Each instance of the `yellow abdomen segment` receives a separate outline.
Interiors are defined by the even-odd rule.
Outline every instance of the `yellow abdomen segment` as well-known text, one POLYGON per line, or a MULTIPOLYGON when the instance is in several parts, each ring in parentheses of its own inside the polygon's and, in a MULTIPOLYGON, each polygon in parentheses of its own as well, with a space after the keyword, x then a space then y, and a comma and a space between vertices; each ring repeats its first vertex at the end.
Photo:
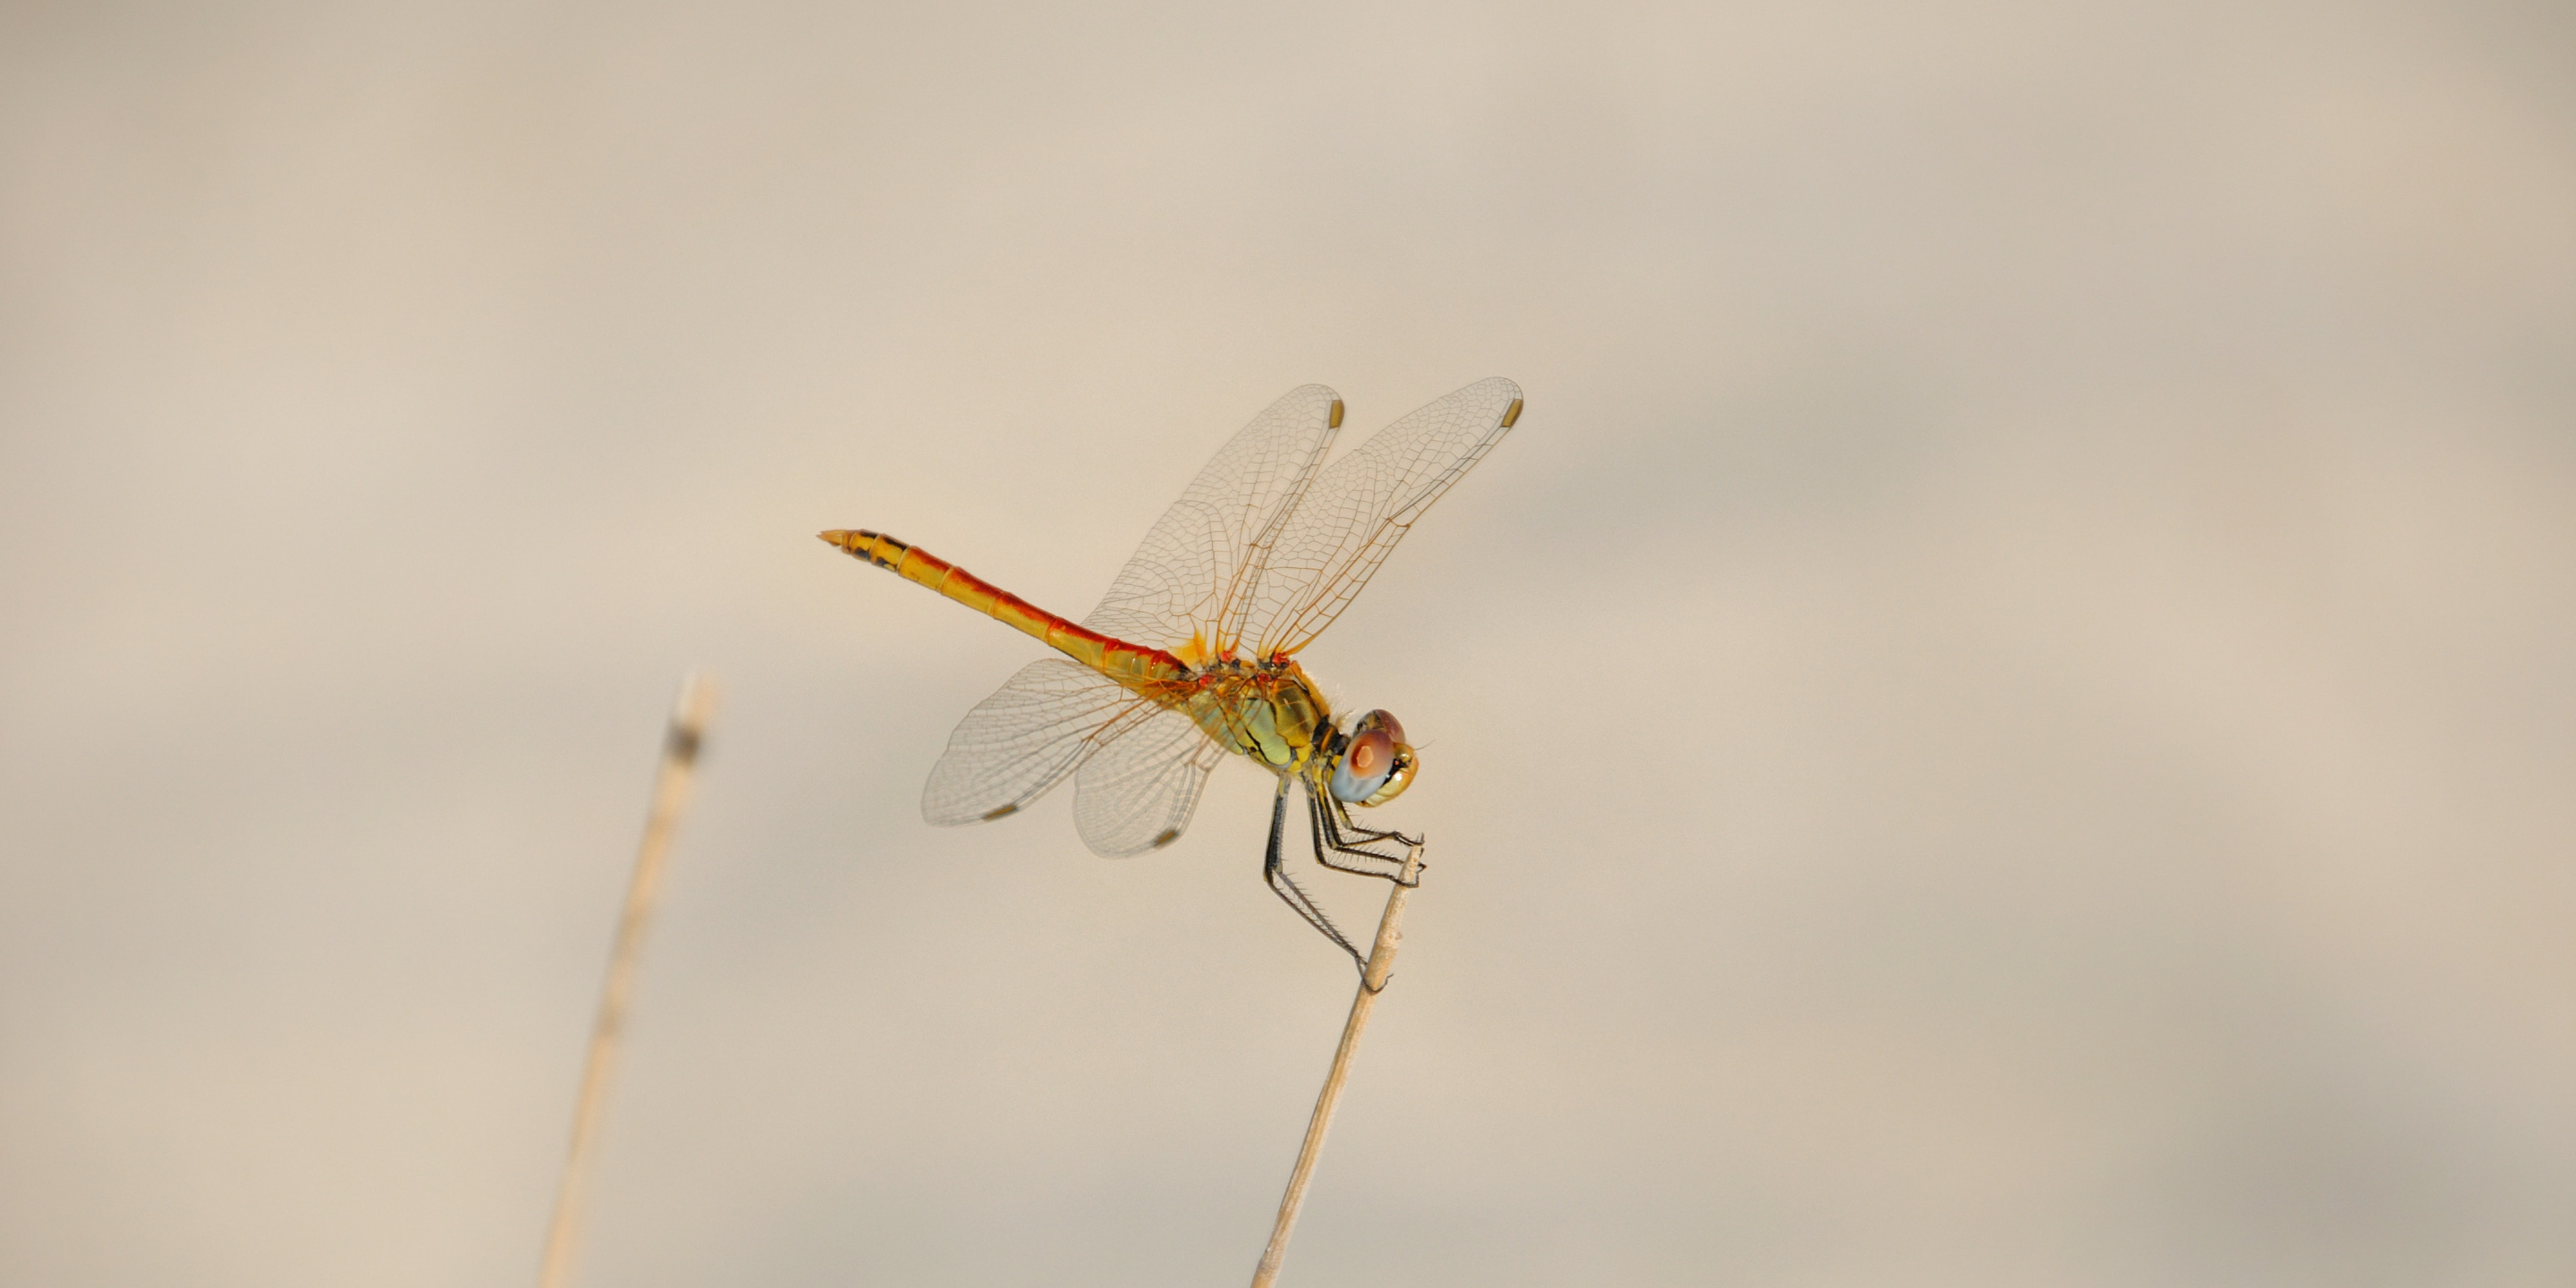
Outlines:
POLYGON ((1012 626, 1131 688, 1188 678, 1190 670, 1169 653, 1115 639, 1038 608, 948 562, 890 536, 865 530, 831 530, 819 534, 821 539, 866 562, 885 569, 1012 626))

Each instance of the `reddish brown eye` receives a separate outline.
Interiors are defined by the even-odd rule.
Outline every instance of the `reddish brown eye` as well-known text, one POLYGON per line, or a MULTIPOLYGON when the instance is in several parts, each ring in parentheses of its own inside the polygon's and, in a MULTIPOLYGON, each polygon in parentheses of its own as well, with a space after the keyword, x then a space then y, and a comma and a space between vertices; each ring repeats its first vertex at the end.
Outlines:
POLYGON ((1402 743, 1406 741, 1402 726, 1391 714, 1381 709, 1372 713, 1376 718, 1375 727, 1384 731, 1391 743, 1402 743))
POLYGON ((1381 790, 1398 765, 1398 744, 1385 729, 1364 722, 1345 745, 1332 769, 1330 788, 1335 798, 1352 803, 1363 802, 1381 790))

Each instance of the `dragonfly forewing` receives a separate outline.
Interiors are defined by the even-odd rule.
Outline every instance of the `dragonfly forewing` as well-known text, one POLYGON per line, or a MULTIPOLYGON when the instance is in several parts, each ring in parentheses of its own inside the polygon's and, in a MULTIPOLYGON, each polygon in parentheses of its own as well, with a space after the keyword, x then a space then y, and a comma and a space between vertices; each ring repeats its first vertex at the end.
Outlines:
POLYGON ((1496 376, 1464 387, 1391 424, 1327 467, 1307 490, 1270 551, 1241 632, 1259 658, 1296 653, 1322 632, 1356 596, 1412 524, 1502 438, 1516 421, 1523 397, 1516 383, 1496 376))
POLYGON ((1195 654, 1182 659, 1195 667, 1233 644, 1273 546, 1310 484, 1342 418, 1342 403, 1333 390, 1318 383, 1293 389, 1249 422, 1206 463, 1179 500, 1163 513, 1083 626, 1146 647, 1195 654))

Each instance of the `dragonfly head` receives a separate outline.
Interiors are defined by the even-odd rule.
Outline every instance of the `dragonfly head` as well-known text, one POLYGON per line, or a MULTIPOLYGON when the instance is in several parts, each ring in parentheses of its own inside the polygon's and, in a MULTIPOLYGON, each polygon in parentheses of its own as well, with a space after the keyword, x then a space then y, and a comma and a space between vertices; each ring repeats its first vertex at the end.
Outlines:
POLYGON ((1403 793, 1414 774, 1417 762, 1414 750, 1403 741, 1403 728, 1390 713, 1374 709, 1361 717, 1337 750, 1330 785, 1331 794, 1343 802, 1365 806, 1380 805, 1403 793))

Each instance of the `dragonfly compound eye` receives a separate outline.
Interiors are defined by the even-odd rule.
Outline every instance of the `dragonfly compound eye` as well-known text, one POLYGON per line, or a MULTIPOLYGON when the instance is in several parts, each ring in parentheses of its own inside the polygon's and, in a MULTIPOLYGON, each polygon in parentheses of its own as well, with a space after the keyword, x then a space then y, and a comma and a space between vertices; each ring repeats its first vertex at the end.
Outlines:
POLYGON ((1417 765, 1415 750, 1403 742, 1395 742, 1392 748, 1393 765, 1383 785, 1359 803, 1364 806, 1376 806, 1392 800, 1403 792, 1413 777, 1417 765))
POLYGON ((1364 729, 1346 741, 1334 769, 1330 788, 1335 797, 1347 803, 1363 803, 1383 788, 1395 765, 1395 741, 1383 729, 1364 729))
POLYGON ((1382 709, 1376 709, 1365 714, 1354 726, 1355 733, 1363 733, 1374 730, 1382 730, 1397 744, 1405 743, 1405 733, 1401 725, 1392 714, 1382 709))
POLYGON ((1403 729, 1390 713, 1374 709, 1357 720, 1337 762, 1330 786, 1335 797, 1349 804, 1374 805, 1394 798, 1409 783, 1414 763, 1413 751, 1403 741, 1403 729))

